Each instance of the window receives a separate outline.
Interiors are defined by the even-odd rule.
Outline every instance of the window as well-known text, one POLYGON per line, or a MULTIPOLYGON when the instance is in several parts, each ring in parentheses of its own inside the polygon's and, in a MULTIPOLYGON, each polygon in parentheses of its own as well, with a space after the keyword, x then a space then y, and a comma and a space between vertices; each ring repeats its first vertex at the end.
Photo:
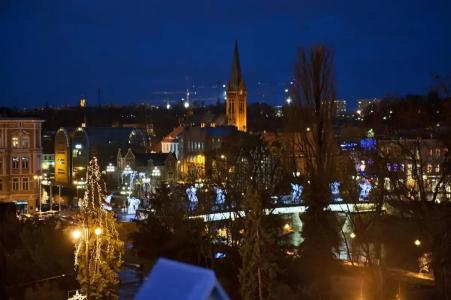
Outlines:
POLYGON ((12 157, 12 163, 11 168, 14 169, 19 169, 19 158, 17 157, 12 157))
POLYGON ((441 152, 441 150, 442 149, 438 148, 435 150, 436 156, 440 156, 441 152))
POLYGON ((29 187, 29 181, 28 177, 24 177, 23 179, 22 177, 22 190, 27 191, 28 191, 29 187))
POLYGON ((432 165, 433 164, 428 164, 427 167, 427 173, 431 173, 433 168, 432 165))
POLYGON ((19 137, 17 136, 13 136, 11 140, 11 144, 13 148, 18 148, 19 146, 19 137))
POLYGON ((27 170, 29 167, 29 158, 27 157, 22 157, 21 162, 21 168, 27 170))
POLYGON ((438 173, 440 172, 440 164, 437 164, 435 168, 435 172, 438 173))
POLYGON ((0 191, 4 190, 3 189, 3 181, 4 180, 0 179, 0 191))
POLYGON ((3 158, 0 158, 0 175, 3 175, 3 158))
POLYGON ((28 136, 23 136, 21 140, 21 148, 29 148, 30 146, 30 141, 28 136))
POLYGON ((13 178, 12 181, 12 190, 14 191, 18 191, 19 189, 19 178, 13 178))

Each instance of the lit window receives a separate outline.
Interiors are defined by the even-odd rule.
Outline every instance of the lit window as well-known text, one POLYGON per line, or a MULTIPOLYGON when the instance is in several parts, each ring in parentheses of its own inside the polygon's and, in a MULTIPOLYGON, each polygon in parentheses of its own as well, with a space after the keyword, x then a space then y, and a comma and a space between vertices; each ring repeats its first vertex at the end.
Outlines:
POLYGON ((19 157, 12 157, 12 163, 11 168, 14 169, 19 169, 19 157))
POLYGON ((14 136, 12 137, 12 141, 11 143, 13 148, 18 148, 19 146, 19 138, 18 136, 14 136))
POLYGON ((427 173, 431 173, 433 168, 432 165, 433 164, 428 164, 427 167, 427 173))
POLYGON ((21 165, 22 169, 28 169, 29 167, 29 161, 28 157, 22 157, 21 161, 21 165))
POLYGON ((438 148, 434 151, 436 152, 436 156, 440 156, 441 152, 440 148, 438 148))
POLYGON ((439 173, 440 171, 440 164, 437 164, 435 170, 436 173, 439 173))
POLYGON ((19 178, 13 178, 12 181, 12 190, 14 191, 18 191, 19 189, 19 178))
POLYGON ((152 176, 157 177, 161 175, 160 171, 156 166, 152 171, 152 176))

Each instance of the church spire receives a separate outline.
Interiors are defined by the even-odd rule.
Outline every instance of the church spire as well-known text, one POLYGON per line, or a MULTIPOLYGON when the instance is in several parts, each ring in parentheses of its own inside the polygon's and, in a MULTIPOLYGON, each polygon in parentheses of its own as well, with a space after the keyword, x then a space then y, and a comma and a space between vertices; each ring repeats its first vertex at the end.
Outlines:
POLYGON ((238 44, 236 40, 234 51, 233 60, 231 77, 228 83, 228 87, 226 93, 226 106, 227 124, 236 127, 240 131, 247 131, 247 120, 246 115, 247 107, 247 94, 245 85, 242 77, 239 59, 238 48, 238 44))
POLYGON ((244 87, 244 82, 242 79, 240 64, 239 57, 238 47, 238 43, 239 42, 235 41, 235 45, 234 52, 232 68, 231 78, 229 82, 229 89, 234 90, 239 90, 242 83, 242 85, 243 89, 244 87))

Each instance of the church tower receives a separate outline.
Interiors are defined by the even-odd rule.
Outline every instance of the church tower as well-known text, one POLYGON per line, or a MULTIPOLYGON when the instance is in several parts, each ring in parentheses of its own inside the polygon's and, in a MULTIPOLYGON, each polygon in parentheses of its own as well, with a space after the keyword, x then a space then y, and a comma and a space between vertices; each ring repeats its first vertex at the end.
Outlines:
POLYGON ((237 127, 238 131, 247 131, 247 120, 246 116, 247 94, 246 88, 242 76, 240 66, 238 50, 238 44, 236 41, 235 46, 233 60, 231 77, 228 83, 226 95, 226 108, 227 124, 233 126, 237 127))

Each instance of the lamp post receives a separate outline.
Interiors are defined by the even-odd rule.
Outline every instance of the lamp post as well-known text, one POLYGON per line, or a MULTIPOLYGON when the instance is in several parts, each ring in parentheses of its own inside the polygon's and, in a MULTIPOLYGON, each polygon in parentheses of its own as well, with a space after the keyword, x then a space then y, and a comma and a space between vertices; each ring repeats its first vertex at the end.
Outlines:
POLYGON ((61 213, 61 185, 57 186, 59 187, 59 200, 58 202, 59 206, 59 213, 61 213))
POLYGON ((42 176, 40 175, 34 175, 34 177, 33 178, 38 181, 39 189, 39 212, 43 211, 40 209, 42 208, 41 203, 42 188, 41 185, 42 176))

